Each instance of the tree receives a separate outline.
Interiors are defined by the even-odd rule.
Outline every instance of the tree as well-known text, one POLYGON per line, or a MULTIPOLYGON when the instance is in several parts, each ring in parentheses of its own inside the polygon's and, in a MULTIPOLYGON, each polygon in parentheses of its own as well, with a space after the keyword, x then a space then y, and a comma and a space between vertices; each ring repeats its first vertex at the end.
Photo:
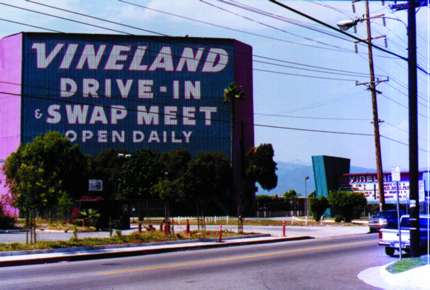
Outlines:
POLYGON ((198 216, 204 216, 207 210, 210 205, 219 204, 222 199, 229 195, 232 189, 232 169, 230 164, 223 154, 217 153, 202 153, 190 161, 186 172, 184 176, 184 180, 183 184, 187 199, 195 204, 198 216))
POLYGON ((191 159, 191 155, 187 151, 183 150, 177 150, 169 152, 161 154, 160 161, 164 175, 153 187, 154 193, 157 196, 165 203, 165 218, 168 219, 170 215, 170 206, 169 206, 172 201, 183 199, 185 195, 184 188, 182 184, 186 170, 191 159))
POLYGON ((310 195, 309 199, 311 212, 313 217, 316 222, 320 221, 321 217, 327 209, 329 205, 327 198, 323 196, 317 197, 314 195, 310 195))
POLYGON ((224 89, 224 102, 229 102, 233 103, 236 100, 240 100, 244 98, 245 94, 242 89, 241 87, 234 83, 231 83, 228 87, 224 89))
POLYGON ((60 206, 71 206, 70 202, 65 201, 79 198, 80 194, 85 191, 87 179, 86 177, 87 161, 80 151, 78 145, 74 145, 58 132, 49 132, 45 134, 37 137, 30 143, 21 145, 16 152, 11 154, 7 159, 5 165, 5 170, 7 181, 13 197, 14 205, 20 209, 27 217, 27 225, 30 225, 33 231, 35 226, 33 222, 37 211, 42 211, 46 208, 50 209, 60 206))
POLYGON ((159 159, 161 154, 148 150, 138 150, 128 158, 121 167, 118 180, 118 188, 116 198, 122 200, 141 200, 154 197, 152 189, 153 187, 164 175, 163 168, 159 159))
POLYGON ((255 193, 258 190, 254 183, 258 182, 263 189, 267 190, 271 190, 277 186, 277 178, 276 171, 277 169, 276 162, 273 161, 274 153, 273 148, 271 144, 262 144, 257 147, 252 148, 248 153, 246 157, 245 178, 243 182, 244 184, 244 192, 250 205, 248 205, 249 208, 253 208, 255 193))
POLYGON ((276 176, 277 164, 273 159, 274 155, 274 151, 271 144, 262 144, 250 150, 247 156, 247 161, 246 176, 250 178, 251 181, 259 183, 263 189, 267 190, 271 190, 277 186, 277 174, 276 176))
POLYGON ((290 190, 284 193, 284 199, 287 200, 292 200, 296 198, 297 197, 297 193, 294 189, 290 189, 290 190))
MULTIPOLYGON (((133 202, 138 209, 139 231, 144 218, 143 205, 143 201, 147 199, 156 198, 153 188, 164 175, 163 168, 160 162, 160 154, 149 150, 139 150, 128 157, 124 157, 125 160, 120 169, 118 176, 115 198, 119 200, 124 200, 129 202, 133 202)), ((129 217, 123 214, 121 219, 125 220, 129 217)))
POLYGON ((89 159, 90 174, 89 178, 94 179, 99 179, 103 180, 103 190, 101 193, 104 199, 108 201, 115 199, 115 195, 118 188, 118 181, 121 171, 122 166, 126 162, 127 158, 124 158, 124 153, 111 149, 109 149, 104 151, 89 159))
POLYGON ((351 222, 352 218, 356 218, 360 216, 367 204, 366 198, 360 193, 349 191, 330 191, 329 194, 328 199, 330 207, 334 216, 339 216, 345 220, 345 222, 351 222))

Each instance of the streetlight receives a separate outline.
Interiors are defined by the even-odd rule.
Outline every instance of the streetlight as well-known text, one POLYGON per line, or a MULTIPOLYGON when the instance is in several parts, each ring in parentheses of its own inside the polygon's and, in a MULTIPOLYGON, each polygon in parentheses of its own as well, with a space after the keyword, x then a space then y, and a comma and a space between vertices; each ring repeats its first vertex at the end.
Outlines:
POLYGON ((338 22, 337 25, 342 31, 346 31, 350 29, 351 28, 355 27, 358 23, 362 21, 360 18, 355 18, 357 19, 353 19, 343 20, 338 22))
POLYGON ((309 196, 307 194, 307 181, 309 180, 309 176, 306 176, 304 180, 305 190, 304 195, 305 193, 306 201, 306 225, 308 225, 309 208, 309 196))
POLYGON ((407 24, 402 20, 397 18, 386 16, 383 14, 379 14, 366 18, 365 16, 359 17, 352 19, 342 20, 337 23, 338 28, 343 31, 346 31, 352 28, 354 28, 359 24, 357 23, 363 22, 369 19, 383 18, 384 25, 385 27, 385 19, 388 19, 396 21, 402 23, 405 27, 407 30, 407 24))

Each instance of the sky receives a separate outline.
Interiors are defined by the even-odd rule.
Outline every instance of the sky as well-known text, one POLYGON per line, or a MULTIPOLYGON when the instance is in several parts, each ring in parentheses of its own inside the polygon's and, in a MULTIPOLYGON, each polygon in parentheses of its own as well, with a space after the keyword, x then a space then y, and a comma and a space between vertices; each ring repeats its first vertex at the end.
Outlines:
MULTIPOLYGON (((367 57, 367 47, 360 45, 356 54, 353 41, 340 39, 324 33, 328 30, 302 17, 264 0, 183 0, 179 1, 161 0, 95 0, 91 1, 77 0, 39 0, 39 2, 77 11, 104 19, 176 36, 214 37, 233 38, 252 45, 254 55, 275 58, 277 66, 262 63, 263 58, 255 57, 254 68, 281 72, 285 74, 254 71, 254 101, 255 123, 296 128, 373 134, 371 99, 370 93, 365 86, 357 86, 355 81, 367 82, 369 69, 367 57), (332 69, 339 74, 325 74, 279 66, 279 64, 290 65, 279 60, 332 69), (220 25, 216 27, 183 19, 129 4, 133 3, 154 9, 220 25), (248 5, 273 14, 271 18, 232 6, 227 3, 248 5), (342 73, 338 70, 360 72, 360 76, 342 73), (321 79, 308 77, 309 75, 336 79, 321 79), (316 30, 304 29, 303 24, 316 30)), ((339 135, 292 130, 274 129, 255 126, 255 144, 270 143, 274 145, 276 161, 305 164, 311 164, 311 155, 328 155, 350 158, 353 165, 371 169, 375 167, 374 140, 372 136, 339 135)), ((378 107, 381 121, 381 134, 399 142, 381 138, 384 171, 390 171, 395 165, 408 170, 407 62, 374 49, 376 74, 382 78, 389 77, 389 81, 379 84, 378 107)), ((4 6, 5 3, 67 17, 136 34, 150 34, 141 30, 123 27, 51 9, 23 0, 2 0, 0 4, 2 12, 0 16, 0 37, 23 31, 39 31, 43 30, 5 22, 1 18, 66 32, 93 33, 114 33, 109 31, 4 6)), ((372 19, 372 36, 387 35, 388 50, 407 56, 407 38, 405 25, 406 11, 392 12, 387 5, 382 6, 380 1, 370 1, 371 15, 385 14, 388 18, 384 27, 381 18, 372 19)), ((332 25, 344 20, 359 17, 364 13, 364 1, 356 3, 356 14, 352 12, 351 1, 286 1, 282 2, 332 25)), ((419 100, 420 168, 426 168, 428 163, 428 103, 429 87, 428 76, 419 72, 419 100)), ((424 7, 417 11, 417 29, 418 63, 429 72, 429 8, 424 7)), ((357 36, 362 38, 366 36, 365 23, 359 23, 357 36)), ((375 44, 384 46, 384 39, 376 39, 375 44)), ((315 70, 312 66, 300 67, 315 70)))

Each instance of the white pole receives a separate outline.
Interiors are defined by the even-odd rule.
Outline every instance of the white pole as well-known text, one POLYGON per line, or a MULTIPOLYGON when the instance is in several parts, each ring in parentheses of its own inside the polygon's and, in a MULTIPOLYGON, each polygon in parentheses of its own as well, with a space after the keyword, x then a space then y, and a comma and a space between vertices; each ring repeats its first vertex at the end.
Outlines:
POLYGON ((399 183, 400 182, 396 181, 396 185, 397 205, 397 214, 398 226, 399 244, 399 258, 401 261, 402 257, 401 238, 401 231, 400 218, 399 201, 399 183))

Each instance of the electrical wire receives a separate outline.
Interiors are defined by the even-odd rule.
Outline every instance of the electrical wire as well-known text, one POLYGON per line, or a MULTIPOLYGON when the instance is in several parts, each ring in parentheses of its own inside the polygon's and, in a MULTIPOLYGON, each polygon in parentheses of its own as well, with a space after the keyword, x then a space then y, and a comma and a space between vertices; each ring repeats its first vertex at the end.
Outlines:
MULTIPOLYGON (((252 6, 244 4, 235 0, 228 0, 230 1, 222 0, 214 0, 216 1, 242 9, 249 12, 255 13, 261 16, 265 16, 268 17, 287 23, 291 24, 295 24, 288 18, 286 18, 277 14, 271 13, 264 10, 262 10, 252 6)), ((350 42, 352 41, 347 38, 343 37, 339 35, 328 33, 328 35, 347 41, 350 42)), ((327 34, 327 32, 325 31, 321 32, 321 30, 317 30, 313 28, 309 28, 309 23, 307 26, 303 26, 301 27, 306 28, 325 34, 327 34)), ((379 57, 388 58, 393 58, 395 57, 384 55, 378 55, 379 57)), ((202 0, 198 0, 207 4, 207 0, 206 1, 202 0)), ((358 42, 358 45, 365 45, 362 43, 358 42)), ((353 49, 352 52, 357 53, 353 49)), ((361 54, 360 51, 359 54, 361 54)), ((222 9, 224 8, 219 8, 222 9)))
MULTIPOLYGON (((213 4, 203 0, 200 0, 200 2, 223 11, 241 18, 258 24, 271 29, 282 32, 289 35, 300 38, 302 38, 308 41, 317 43, 318 44, 324 45, 335 48, 341 50, 348 50, 347 48, 341 47, 336 45, 321 41, 308 37, 277 27, 244 15, 229 10, 213 4)), ((317 30, 313 28, 308 28, 307 26, 299 24, 289 21, 288 23, 297 25, 301 27, 305 27, 311 30, 317 30)), ((226 2, 218 0, 219 2, 226 3, 226 2)), ((323 33, 325 32, 318 30, 318 32, 323 33)), ((236 5, 229 3, 232 5, 236 6, 236 5)), ((331 33, 330 36, 332 36, 331 33)))
MULTIPOLYGON (((29 0, 25 0, 28 2, 35 4, 65 12, 76 14, 82 16, 88 17, 94 19, 104 21, 106 22, 124 26, 130 28, 137 29, 150 32, 161 35, 166 36, 166 35, 155 31, 151 31, 138 27, 120 23, 97 17, 88 15, 83 13, 61 8, 54 6, 41 3, 37 1, 29 0)), ((102 28, 110 30, 112 29, 104 27, 98 26, 96 27, 98 28, 102 28)), ((132 3, 130 2, 121 0, 117 0, 125 3, 132 3)), ((78 22, 81 24, 91 25, 93 24, 78 22)), ((13 8, 22 8, 17 6, 12 5, 13 8)), ((34 10, 30 10, 31 12, 38 13, 37 11, 35 12, 34 10)), ((52 31, 51 29, 45 28, 48 31, 52 31)), ((274 65, 280 66, 279 64, 271 64, 274 65)), ((175 14, 171 14, 173 15, 178 16, 180 15, 175 14)), ((42 26, 37 28, 42 29, 42 26)), ((349 72, 344 71, 348 74, 349 74, 349 72)), ((155 11, 160 11, 161 13, 161 10, 157 10, 155 11)), ((260 62, 257 59, 256 62, 260 62)), ((355 74, 356 73, 352 72, 350 73, 355 74)), ((141 7, 144 7, 148 9, 148 8, 144 6, 141 7)), ((25 25, 26 24, 20 23, 21 24, 25 25)), ((0 5, 2 4, 0 1, 0 5)), ((123 33, 127 33, 129 32, 125 32, 123 33)), ((305 70, 307 69, 303 69, 301 70, 305 70)), ((297 69, 299 68, 294 68, 297 69)), ((321 72, 324 73, 326 72, 321 72)), ((338 73, 333 73, 336 74, 338 73)))
POLYGON ((339 78, 325 77, 312 75, 302 74, 290 73, 278 71, 271 70, 259 68, 253 68, 253 72, 254 71, 269 73, 274 74, 291 76, 296 77, 303 77, 315 79, 325 80, 342 81, 354 82, 357 80, 353 79, 339 78))
POLYGON ((146 29, 139 27, 122 23, 114 21, 104 18, 102 18, 91 15, 59 7, 50 5, 36 1, 30 0, 24 0, 27 2, 35 4, 41 6, 46 7, 57 10, 73 14, 89 18, 108 23, 133 29, 138 30, 157 35, 164 36, 168 36, 166 34, 152 30, 146 29))
MULTIPOLYGON (((218 24, 211 22, 190 17, 181 15, 163 10, 153 8, 132 2, 121 0, 117 1, 140 8, 145 9, 159 13, 186 20, 219 28, 231 31, 238 32, 249 35, 253 36, 282 42, 290 44, 308 47, 333 51, 338 51, 339 53, 339 48, 333 48, 332 45, 328 44, 330 46, 321 46, 304 43, 284 39, 248 31, 218 24)), ((344 48, 342 51, 343 52, 353 53, 355 51, 344 48)))
MULTIPOLYGON (((87 23, 80 21, 63 17, 61 17, 47 13, 33 10, 13 5, 7 4, 0 2, 0 5, 2 5, 16 8, 31 12, 38 13, 44 15, 53 17, 81 24, 90 25, 94 27, 108 30, 125 34, 129 34, 129 33, 100 26, 89 23, 87 23)), ((22 23, 11 20, 3 19, 0 20, 6 21, 17 24, 24 25, 37 28, 39 29, 43 29, 44 28, 29 25, 29 24, 22 23)), ((277 72, 265 70, 258 70, 273 73, 287 74, 282 72, 277 72)), ((320 130, 318 131, 327 133, 329 132, 335 134, 336 131, 330 131, 320 130)), ((292 128, 286 127, 283 129, 301 129, 299 128, 292 128)), ((317 131, 319 130, 309 129, 302 129, 307 131, 312 130, 317 131)), ((345 132, 336 132, 340 134, 345 134, 345 132)), ((363 133, 352 133, 355 134, 359 134, 363 135, 363 133)), ((272 128, 273 126, 271 125, 266 125, 272 128)), ((292 74, 288 74, 289 75, 293 75, 297 76, 298 75, 292 74)), ((346 79, 337 79, 340 80, 348 80, 346 79)), ((53 30, 47 29, 45 30, 49 31, 53 30)), ((4 94, 8 94, 7 92, 3 92, 4 94)), ((262 124, 257 125, 261 127, 262 124)), ((314 77, 316 76, 312 76, 310 77, 314 77)), ((326 78, 324 79, 328 79, 330 78, 326 78)))
MULTIPOLYGON (((319 69, 336 72, 342 72, 346 74, 352 74, 360 76, 364 76, 368 77, 369 75, 368 73, 364 73, 346 70, 339 69, 322 66, 311 65, 298 62, 284 60, 284 59, 275 58, 256 54, 252 54, 254 58, 260 58, 266 60, 277 61, 277 62, 290 64, 319 69)), ((377 75, 376 76, 381 77, 385 77, 387 76, 381 75, 377 75)))
MULTIPOLYGON (((334 78, 314 75, 301 74, 270 70, 261 68, 253 68, 253 71, 263 72, 268 73, 288 76, 299 77, 304 77, 308 78, 325 80, 342 81, 355 81, 355 79, 334 78)), ((317 72, 317 73, 334 74, 338 75, 342 73, 331 72, 327 71, 327 72, 315 70, 311 70, 303 68, 300 68, 296 67, 295 69, 310 71, 317 72)), ((286 66, 278 64, 266 62, 256 60, 255 62, 269 64, 288 68, 288 66, 286 66)), ((353 73, 346 73, 342 75, 350 76, 363 77, 358 74, 353 73)), ((43 30, 52 31, 51 29, 38 26, 38 28, 43 30)), ((23 23, 19 23, 17 24, 33 27, 33 25, 23 23)), ((2 20, 9 22, 11 21, 3 19, 0 18, 0 22, 2 20)), ((63 33, 65 32, 58 31, 58 32, 63 33)), ((173 54, 168 54, 174 56, 176 56, 173 54)), ((149 51, 151 50, 146 50, 149 51)), ((169 53, 164 53, 167 54, 169 53)), ((289 67, 292 68, 294 67, 289 67)))
MULTIPOLYGON (((270 128, 274 128, 286 130, 321 133, 341 135, 362 136, 374 136, 370 133, 354 132, 342 131, 313 129, 282 126, 267 124, 256 123, 252 125, 257 127, 270 128)), ((96 104, 85 102, 80 101, 78 102, 63 98, 63 99, 54 98, 50 97, 45 97, 29 95, 25 94, 8 92, 4 91, 0 91, 0 94, 2 94, 14 96, 18 96, 23 98, 45 100, 54 100, 61 103, 67 103, 79 105, 86 105, 100 107, 110 109, 116 109, 123 110, 120 108, 116 105, 96 104)), ((181 117, 181 114, 174 114, 164 113, 157 112, 159 113, 153 113, 151 114, 166 116, 177 116, 181 117)), ((211 118, 210 120, 214 122, 220 122, 231 123, 231 120, 217 119, 211 118)), ((127 111, 134 112, 141 112, 148 113, 148 112, 136 109, 125 108, 127 111)), ((205 118, 191 118, 194 120, 208 120, 205 118)))
POLYGON ((89 25, 93 27, 118 33, 129 35, 131 35, 130 33, 116 29, 108 28, 94 24, 73 19, 56 15, 44 12, 31 9, 2 2, 0 2, 0 6, 1 5, 25 11, 34 13, 51 17, 63 20, 80 24, 85 25, 89 25))
MULTIPOLYGON (((328 24, 318 19, 298 10, 291 7, 276 0, 267 0, 294 13, 320 24, 333 30, 348 36, 354 39, 359 42, 369 45, 367 41, 348 33, 328 24)), ((398 54, 394 52, 379 46, 372 43, 369 43, 372 47, 388 54, 394 56, 407 62, 408 62, 408 58, 404 56, 398 54)), ((421 71, 426 74, 430 74, 425 70, 421 66, 417 65, 417 69, 421 71)))
POLYGON ((57 33, 61 33, 61 31, 56 30, 39 26, 35 25, 28 24, 21 22, 9 19, 4 18, 0 18, 0 21, 7 22, 9 23, 21 25, 33 28, 44 30, 57 33))
POLYGON ((288 115, 284 114, 262 113, 254 113, 254 115, 272 117, 287 118, 296 119, 317 120, 341 121, 366 121, 370 122, 372 120, 365 118, 352 118, 332 117, 328 117, 308 116, 288 115))
MULTIPOLYGON (((252 6, 247 4, 244 4, 238 1, 232 0, 226 1, 228 0, 213 0, 215 1, 250 12, 260 15, 272 18, 303 28, 329 36, 342 40, 349 42, 351 42, 349 39, 344 37, 337 34, 334 34, 328 31, 323 30, 320 28, 311 27, 310 25, 302 24, 298 23, 298 22, 282 16, 272 13, 263 10, 252 6)), ((200 0, 200 2, 210 5, 217 8, 221 10, 235 15, 233 11, 214 5, 206 0, 200 0)), ((236 14, 239 16, 241 16, 240 14, 236 14)), ((253 18, 250 19, 253 20, 253 18)))

